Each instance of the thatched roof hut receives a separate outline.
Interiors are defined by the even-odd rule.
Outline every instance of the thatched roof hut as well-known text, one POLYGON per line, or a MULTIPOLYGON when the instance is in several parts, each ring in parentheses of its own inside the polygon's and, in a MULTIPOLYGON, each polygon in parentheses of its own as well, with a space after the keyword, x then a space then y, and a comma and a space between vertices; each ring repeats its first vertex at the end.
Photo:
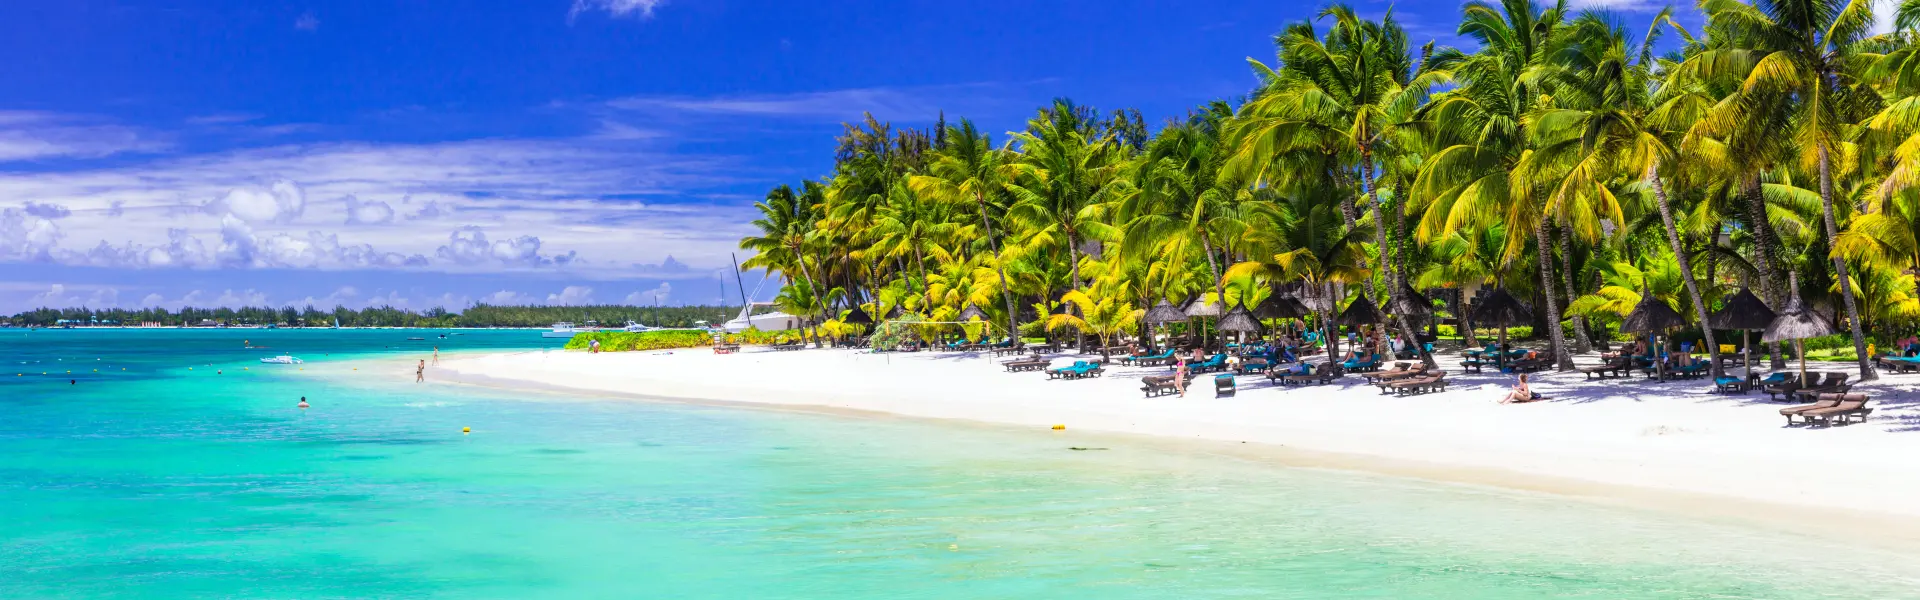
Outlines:
POLYGON ((1222 316, 1217 326, 1220 331, 1231 332, 1258 333, 1262 328, 1251 312, 1242 303, 1237 305, 1222 316))
POLYGON ((1385 317, 1372 300, 1362 295, 1349 305, 1338 317, 1337 322, 1346 325, 1374 324, 1382 322, 1385 317))
POLYGON ((1619 331, 1631 333, 1657 333, 1685 325, 1685 319, 1669 305, 1650 293, 1644 293, 1640 302, 1624 319, 1619 331))
POLYGON ((1777 317, 1775 311, 1769 307, 1748 288, 1743 287, 1740 291, 1725 300, 1724 305, 1720 310, 1708 315, 1708 325, 1716 329, 1739 330, 1765 330, 1777 317))
POLYGON ((1478 326, 1487 327, 1506 327, 1529 324, 1532 320, 1532 310, 1502 288, 1496 288, 1486 297, 1474 303, 1472 313, 1473 322, 1478 326))
POLYGON ((1163 298, 1160 302, 1147 311, 1144 317, 1144 321, 1149 324, 1154 324, 1184 321, 1188 319, 1187 314, 1163 298))

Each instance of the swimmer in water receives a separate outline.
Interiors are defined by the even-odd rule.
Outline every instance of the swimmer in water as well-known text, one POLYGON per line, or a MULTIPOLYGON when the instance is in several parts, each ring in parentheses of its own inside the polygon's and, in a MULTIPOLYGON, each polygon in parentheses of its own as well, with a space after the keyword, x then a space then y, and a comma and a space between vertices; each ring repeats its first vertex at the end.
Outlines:
POLYGON ((304 396, 299 399, 300 400, 297 406, 301 409, 305 409, 309 408, 309 404, 304 396))

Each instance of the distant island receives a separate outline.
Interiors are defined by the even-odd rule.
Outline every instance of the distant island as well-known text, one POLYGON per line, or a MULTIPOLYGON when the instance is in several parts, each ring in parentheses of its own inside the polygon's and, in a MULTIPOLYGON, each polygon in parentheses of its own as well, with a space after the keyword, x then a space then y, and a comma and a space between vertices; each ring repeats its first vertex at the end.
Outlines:
POLYGON ((163 308, 132 309, 42 308, 0 318, 0 325, 19 327, 143 327, 246 326, 313 327, 398 327, 431 328, 473 327, 547 327, 562 321, 583 324, 594 320, 603 326, 616 327, 632 321, 656 327, 693 327, 701 323, 722 323, 738 314, 739 307, 713 306, 667 306, 655 307, 623 305, 561 306, 501 306, 478 304, 456 313, 439 306, 421 311, 385 306, 351 309, 340 305, 325 311, 312 306, 300 307, 182 308, 176 311, 163 308))

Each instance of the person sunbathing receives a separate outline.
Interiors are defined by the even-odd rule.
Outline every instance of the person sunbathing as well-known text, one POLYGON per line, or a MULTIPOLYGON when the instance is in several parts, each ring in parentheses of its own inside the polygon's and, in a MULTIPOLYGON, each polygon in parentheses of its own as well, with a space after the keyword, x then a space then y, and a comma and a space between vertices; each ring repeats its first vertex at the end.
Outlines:
POLYGON ((1528 381, 1527 374, 1520 374, 1515 384, 1508 395, 1500 401, 1504 404, 1511 403, 1524 403, 1547 399, 1545 397, 1531 390, 1528 381))

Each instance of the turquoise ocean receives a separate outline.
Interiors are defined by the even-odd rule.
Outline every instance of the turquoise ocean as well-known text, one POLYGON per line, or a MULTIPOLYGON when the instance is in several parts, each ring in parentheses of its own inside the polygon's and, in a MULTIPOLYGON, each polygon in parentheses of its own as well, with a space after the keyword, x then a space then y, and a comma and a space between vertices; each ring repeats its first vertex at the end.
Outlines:
POLYGON ((1522 492, 1285 466, 1115 437, 1094 450, 1070 449, 1092 438, 986 426, 584 398, 411 383, 401 373, 437 345, 446 352, 557 347, 534 331, 270 330, 0 330, 0 598, 1103 598, 1920 598, 1920 556, 1869 544, 1522 492), (261 365, 258 358, 283 353, 303 357, 305 366, 261 365))

